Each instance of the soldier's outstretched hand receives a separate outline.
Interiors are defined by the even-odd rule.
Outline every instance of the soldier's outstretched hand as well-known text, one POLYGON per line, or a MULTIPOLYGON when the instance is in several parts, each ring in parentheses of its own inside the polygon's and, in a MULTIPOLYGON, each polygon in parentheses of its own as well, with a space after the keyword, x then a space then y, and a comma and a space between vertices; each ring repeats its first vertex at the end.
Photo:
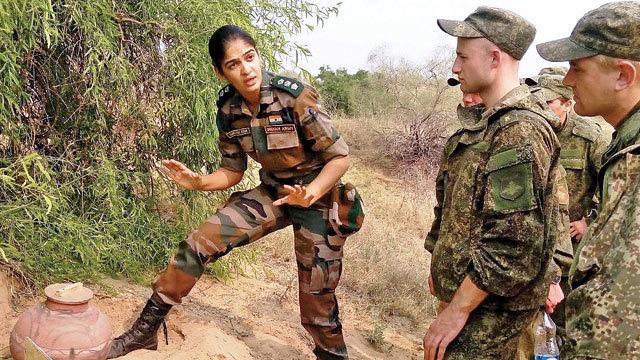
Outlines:
POLYGON ((313 188, 309 186, 305 186, 295 185, 294 186, 284 185, 283 190, 287 195, 273 202, 273 206, 279 206, 284 204, 293 205, 304 207, 308 207, 312 204, 317 200, 317 193, 313 188))
POLYGON ((178 184, 187 189, 191 190, 195 190, 199 189, 202 180, 202 176, 194 172, 180 162, 172 159, 170 160, 161 160, 160 171, 169 177, 178 184))

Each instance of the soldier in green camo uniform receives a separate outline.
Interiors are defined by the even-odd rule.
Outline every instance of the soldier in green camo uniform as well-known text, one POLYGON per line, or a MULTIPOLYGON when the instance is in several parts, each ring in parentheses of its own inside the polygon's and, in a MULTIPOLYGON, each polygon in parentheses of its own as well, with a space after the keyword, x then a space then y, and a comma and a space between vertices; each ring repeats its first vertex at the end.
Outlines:
POLYGON ((445 306, 430 326, 424 338, 424 359, 511 359, 515 357, 518 339, 523 330, 532 320, 549 292, 552 279, 560 272, 552 259, 561 227, 557 182, 560 175, 558 166, 560 145, 550 124, 555 119, 545 104, 531 94, 526 85, 519 86, 518 72, 519 62, 534 38, 535 27, 517 14, 498 8, 480 7, 463 21, 438 20, 438 24, 443 31, 457 38, 457 56, 452 70, 458 77, 463 92, 478 92, 485 105, 457 108, 463 127, 446 142, 437 180, 435 218, 424 245, 432 256, 429 283, 431 290, 445 306))
MULTIPOLYGON (((531 86, 532 93, 548 104, 560 121, 558 126, 554 128, 561 144, 560 161, 566 175, 567 189, 566 218, 566 231, 571 235, 566 246, 563 242, 559 244, 556 250, 555 260, 562 270, 562 275, 560 282, 563 293, 568 294, 570 290, 568 279, 569 270, 575 250, 587 227, 586 218, 595 211, 596 205, 594 198, 597 182, 597 176, 600 166, 600 160, 610 140, 599 124, 592 118, 582 117, 574 113, 572 100, 573 96, 571 89, 562 84, 562 80, 568 69, 559 67, 541 69, 539 76, 526 79, 526 83, 531 86)), ((558 344, 566 343, 564 301, 556 307, 551 317, 557 326, 558 344)), ((519 358, 524 360, 533 358, 533 328, 529 328, 521 340, 519 351, 519 358)))
POLYGON ((640 2, 625 1, 606 4, 585 14, 578 22, 569 37, 541 44, 536 47, 543 58, 550 61, 570 61, 570 68, 562 82, 573 89, 576 113, 583 116, 601 116, 616 129, 612 141, 602 158, 598 184, 601 200, 597 217, 580 242, 569 275, 572 290, 566 301, 567 344, 562 348, 561 359, 640 359, 640 222, 640 74, 640 2))
POLYGON ((301 322, 315 342, 314 354, 320 359, 348 359, 338 314, 338 303, 334 292, 342 272, 343 245, 347 236, 360 228, 364 216, 360 197, 353 186, 341 184, 340 179, 349 166, 348 147, 320 107, 318 95, 314 89, 298 81, 262 70, 260 56, 250 35, 236 26, 226 25, 215 31, 209 42, 209 52, 217 75, 230 83, 219 92, 217 122, 222 163, 220 170, 205 176, 196 174, 174 159, 163 161, 163 171, 175 181, 187 189, 211 191, 226 189, 240 182, 247 167, 247 157, 250 156, 262 166, 260 173, 261 184, 254 189, 234 193, 218 211, 180 243, 178 250, 153 285, 153 295, 132 327, 112 342, 109 358, 120 357, 135 349, 157 349, 157 331, 171 307, 180 303, 203 273, 207 264, 228 253, 236 247, 246 245, 276 230, 293 225, 298 273, 301 322))
POLYGON ((574 242, 574 251, 586 231, 587 220, 597 207, 594 197, 597 187, 597 175, 600 169, 602 157, 610 141, 610 137, 594 119, 580 116, 573 111, 573 94, 571 88, 564 86, 562 82, 564 75, 543 74, 534 79, 539 90, 534 90, 534 94, 543 99, 562 121, 561 131, 556 133, 561 144, 560 162, 567 172, 567 182, 570 195, 569 202, 570 231, 574 242))

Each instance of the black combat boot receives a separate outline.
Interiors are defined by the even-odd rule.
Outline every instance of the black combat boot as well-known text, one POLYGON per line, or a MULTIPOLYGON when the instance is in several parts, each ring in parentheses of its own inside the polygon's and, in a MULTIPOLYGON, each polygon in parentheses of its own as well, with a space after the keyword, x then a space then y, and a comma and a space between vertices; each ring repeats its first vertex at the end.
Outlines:
POLYGON ((167 314, 173 305, 164 304, 154 296, 148 301, 141 313, 139 317, 128 331, 113 340, 111 343, 110 351, 107 359, 117 358, 125 355, 132 351, 140 349, 152 350, 156 350, 158 345, 157 334, 160 325, 164 326, 165 339, 168 345, 168 339, 165 318, 167 314))

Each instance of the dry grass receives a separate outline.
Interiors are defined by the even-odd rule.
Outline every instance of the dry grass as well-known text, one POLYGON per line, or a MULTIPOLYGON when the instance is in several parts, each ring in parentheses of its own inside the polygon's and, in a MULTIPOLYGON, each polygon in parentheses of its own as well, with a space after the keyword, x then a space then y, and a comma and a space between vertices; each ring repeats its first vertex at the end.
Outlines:
POLYGON ((365 201, 366 213, 365 224, 360 232, 347 241, 345 253, 345 276, 342 284, 369 297, 372 304, 381 315, 390 314, 406 316, 414 320, 424 316, 426 310, 431 312, 431 295, 428 294, 427 280, 430 257, 423 247, 423 241, 431 223, 433 203, 433 185, 427 182, 410 184, 405 182, 391 179, 377 172, 361 161, 356 161, 344 179, 356 184, 365 201), (412 188, 421 186, 424 191, 418 192, 412 188))
MULTIPOLYGON (((358 303, 358 308, 364 307, 371 314, 382 321, 389 315, 397 315, 409 318, 417 325, 423 324, 435 315, 435 307, 427 285, 430 256, 423 248, 424 239, 430 227, 433 216, 434 196, 434 180, 437 169, 442 144, 434 144, 434 149, 411 162, 398 159, 389 149, 394 148, 395 154, 407 146, 400 134, 406 127, 403 121, 366 118, 341 118, 335 120, 336 125, 349 144, 353 155, 353 164, 343 179, 356 185, 365 200, 366 218, 362 231, 348 239, 345 246, 344 271, 339 292, 350 292, 350 301, 358 303)), ((269 264, 274 265, 292 264, 269 273, 270 277, 282 283, 288 283, 295 278, 295 266, 291 230, 287 229, 268 236, 259 246, 269 264)))
POLYGON ((415 189, 432 182, 437 172, 442 149, 446 140, 446 136, 457 127, 457 121, 452 113, 436 113, 427 120, 423 120, 399 115, 392 117, 387 115, 378 117, 335 118, 334 121, 341 135, 345 137, 350 147, 351 153, 372 168, 390 174, 394 178, 406 181, 405 185, 415 189))
MULTIPOLYGON (((430 255, 423 248, 424 238, 430 226, 433 215, 433 183, 425 177, 413 184, 387 176, 373 169, 356 157, 351 167, 343 179, 356 185, 365 202, 366 219, 361 231, 347 240, 344 258, 344 272, 338 292, 348 292, 350 300, 377 318, 383 319, 389 315, 399 315, 421 324, 435 314, 435 305, 428 291, 427 282, 430 255)), ((265 237, 258 246, 263 255, 263 261, 267 266, 263 269, 269 278, 284 284, 292 282, 297 286, 292 231, 288 228, 265 237)), ((285 296, 295 296, 295 289, 285 296)))

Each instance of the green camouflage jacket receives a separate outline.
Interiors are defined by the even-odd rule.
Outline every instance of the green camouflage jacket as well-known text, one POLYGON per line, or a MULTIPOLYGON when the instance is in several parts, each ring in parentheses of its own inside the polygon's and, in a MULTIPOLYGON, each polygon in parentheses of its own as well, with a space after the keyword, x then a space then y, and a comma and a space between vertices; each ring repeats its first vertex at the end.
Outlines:
POLYGON ((590 226, 579 246, 570 273, 570 282, 573 289, 567 298, 566 308, 568 343, 563 350, 570 356, 587 356, 605 359, 640 359, 640 147, 640 103, 621 124, 615 133, 611 143, 604 155, 599 175, 601 187, 601 202, 597 218, 590 226))
POLYGON ((512 90, 496 105, 488 110, 478 107, 458 109, 463 127, 450 138, 445 146, 436 185, 437 204, 434 210, 435 219, 425 242, 425 248, 432 254, 431 269, 436 295, 442 301, 449 302, 467 275, 477 286, 490 294, 481 306, 516 310, 535 309, 542 305, 547 295, 550 279, 560 272, 556 264, 551 261, 562 226, 559 207, 557 183, 560 176, 558 163, 560 146, 556 136, 547 121, 553 121, 547 107, 529 92, 524 84, 512 90))
POLYGON ((598 123, 590 119, 581 117, 571 111, 563 128, 557 135, 561 145, 560 161, 567 173, 567 182, 570 195, 569 202, 569 217, 572 222, 579 220, 583 217, 587 218, 591 210, 595 210, 597 206, 593 199, 597 188, 597 175, 601 165, 601 158, 609 143, 609 139, 598 123))

